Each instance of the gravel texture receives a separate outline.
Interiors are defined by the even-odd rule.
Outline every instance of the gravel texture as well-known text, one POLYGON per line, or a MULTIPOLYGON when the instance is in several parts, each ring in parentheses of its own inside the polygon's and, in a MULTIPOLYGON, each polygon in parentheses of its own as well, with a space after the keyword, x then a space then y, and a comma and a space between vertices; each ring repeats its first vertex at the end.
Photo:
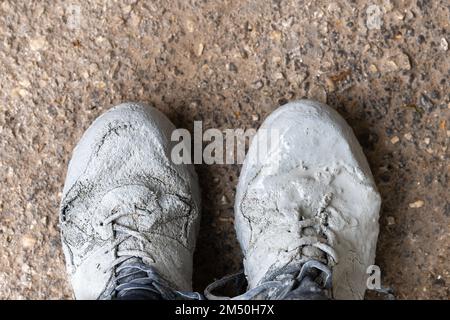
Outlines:
MULTIPOLYGON (((139 101, 152 104, 165 113, 178 126, 192 130, 193 120, 204 120, 204 128, 256 128, 266 116, 280 104, 304 97, 326 102, 347 119, 364 148, 383 199, 377 260, 382 272, 382 285, 393 288, 398 299, 450 299, 449 255, 450 199, 449 186, 450 88, 450 4, 448 0, 386 1, 353 0, 336 2, 287 0, 217 1, 200 0, 144 1, 23 1, 1 0, 0 5, 0 171, 0 299, 50 299, 73 298, 65 274, 58 227, 58 208, 67 165, 74 145, 94 118, 112 106, 124 101, 139 101)), ((194 285, 199 291, 213 279, 238 270, 242 259, 233 228, 233 199, 239 172, 239 165, 197 165, 203 191, 203 221, 195 259, 194 285)))

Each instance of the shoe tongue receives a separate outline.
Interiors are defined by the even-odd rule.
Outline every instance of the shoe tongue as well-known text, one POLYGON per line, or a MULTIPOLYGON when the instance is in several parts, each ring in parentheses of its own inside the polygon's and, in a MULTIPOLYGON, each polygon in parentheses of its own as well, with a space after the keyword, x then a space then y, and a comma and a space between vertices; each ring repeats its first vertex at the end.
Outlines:
POLYGON ((116 283, 121 284, 129 282, 132 280, 145 277, 148 275, 145 271, 138 271, 140 270, 134 266, 138 265, 143 264, 141 260, 138 258, 131 258, 118 265, 116 269, 121 271, 117 272, 116 271, 116 276, 119 280, 116 283))
POLYGON ((284 300, 329 300, 330 298, 326 290, 321 287, 317 281, 313 276, 307 276, 300 282, 299 286, 287 294, 284 298, 284 300))
MULTIPOLYGON (((144 264, 141 259, 137 258, 131 258, 118 265, 117 269, 121 271, 116 272, 117 284, 118 285, 129 283, 136 279, 140 279, 148 277, 148 275, 145 271, 139 270, 138 266, 144 264)), ((162 299, 160 295, 152 291, 140 289, 135 289, 122 292, 118 294, 117 298, 123 300, 160 300, 162 299)))

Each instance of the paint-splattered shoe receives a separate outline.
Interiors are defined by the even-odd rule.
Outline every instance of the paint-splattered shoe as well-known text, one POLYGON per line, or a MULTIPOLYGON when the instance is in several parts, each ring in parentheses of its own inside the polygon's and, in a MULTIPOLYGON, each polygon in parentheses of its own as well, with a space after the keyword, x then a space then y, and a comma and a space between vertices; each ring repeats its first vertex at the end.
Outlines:
POLYGON ((199 221, 200 199, 197 177, 192 166, 173 164, 170 158, 171 150, 170 137, 175 126, 158 110, 139 104, 128 103, 115 107, 98 118, 84 134, 75 149, 68 170, 61 203, 60 218, 62 241, 68 272, 77 299, 131 298, 172 299, 179 297, 189 298, 196 295, 183 294, 178 291, 191 291, 192 259, 199 221))
POLYGON ((302 100, 281 106, 265 120, 252 142, 240 175, 235 204, 235 225, 239 242, 244 254, 244 265, 249 291, 245 298, 258 295, 262 298, 290 298, 307 299, 311 298, 362 299, 366 290, 367 268, 374 263, 377 238, 379 230, 378 218, 381 201, 364 154, 350 127, 336 111, 326 105, 311 101, 302 100), (261 147, 268 142, 268 148, 261 154, 261 147), (279 138, 266 141, 268 136, 279 138))

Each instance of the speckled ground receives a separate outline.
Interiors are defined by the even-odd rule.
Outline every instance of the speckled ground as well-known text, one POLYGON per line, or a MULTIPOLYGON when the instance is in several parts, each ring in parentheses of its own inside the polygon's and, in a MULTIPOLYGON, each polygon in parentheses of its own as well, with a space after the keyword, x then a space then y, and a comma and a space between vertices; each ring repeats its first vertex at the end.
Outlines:
MULTIPOLYGON (((75 143, 93 119, 113 105, 126 100, 151 103, 168 115, 178 126, 192 129, 193 120, 203 120, 205 128, 256 128, 268 113, 284 102, 303 97, 325 101, 340 112, 354 129, 366 153, 383 199, 377 262, 382 271, 382 284, 395 290, 396 297, 402 299, 448 299, 450 295, 450 241, 449 237, 450 207, 449 179, 450 63, 450 4, 448 0, 388 1, 353 0, 340 2, 284 0, 222 1, 195 0, 147 1, 25 1, 1 0, 0 8, 0 299, 50 299, 73 298, 65 274, 57 221, 59 203, 68 161, 75 143)), ((194 286, 200 291, 210 280, 240 269, 241 256, 233 228, 233 201, 239 166, 199 166, 198 170, 204 192, 202 228, 195 260, 194 286)))

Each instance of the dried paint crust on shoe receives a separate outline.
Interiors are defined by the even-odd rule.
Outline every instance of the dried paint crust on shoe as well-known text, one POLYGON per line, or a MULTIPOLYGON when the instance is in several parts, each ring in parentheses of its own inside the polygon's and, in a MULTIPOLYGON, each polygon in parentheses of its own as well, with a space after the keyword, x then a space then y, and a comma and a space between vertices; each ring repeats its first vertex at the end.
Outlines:
POLYGON ((333 270, 333 297, 337 299, 363 299, 366 287, 366 268, 374 263, 379 226, 378 220, 381 201, 366 159, 354 134, 343 118, 333 108, 307 99, 281 106, 266 119, 252 142, 242 169, 238 185, 235 206, 235 225, 239 242, 244 253, 244 266, 250 290, 281 271, 297 268, 307 260, 314 259, 327 263, 333 270), (266 157, 258 156, 257 147, 266 136, 261 135, 262 129, 277 130, 279 138, 278 142, 269 141, 266 157))
POLYGON ((140 104, 126 103, 113 108, 98 118, 85 133, 74 150, 69 166, 63 193, 60 214, 62 242, 67 268, 76 298, 81 299, 109 298, 114 286, 114 265, 118 259, 125 259, 138 251, 147 253, 149 257, 143 261, 150 264, 177 290, 191 290, 192 258, 199 224, 200 198, 197 177, 192 166, 173 164, 170 158, 171 145, 170 138, 174 126, 164 115, 154 108, 140 104), (133 234, 129 237, 123 238, 123 234, 133 234), (121 239, 117 239, 118 232, 122 235, 121 239))

